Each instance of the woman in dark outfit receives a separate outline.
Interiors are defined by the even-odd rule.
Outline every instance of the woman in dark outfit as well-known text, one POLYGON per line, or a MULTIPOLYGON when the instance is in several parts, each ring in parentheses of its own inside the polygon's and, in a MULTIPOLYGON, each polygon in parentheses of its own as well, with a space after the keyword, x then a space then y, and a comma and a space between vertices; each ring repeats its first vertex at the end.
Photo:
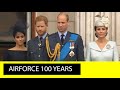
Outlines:
POLYGON ((5 52, 3 59, 3 61, 26 61, 27 59, 27 49, 24 44, 25 40, 25 37, 26 35, 23 28, 17 27, 16 27, 13 32, 13 36, 16 44, 15 47, 11 48, 6 51, 5 52))

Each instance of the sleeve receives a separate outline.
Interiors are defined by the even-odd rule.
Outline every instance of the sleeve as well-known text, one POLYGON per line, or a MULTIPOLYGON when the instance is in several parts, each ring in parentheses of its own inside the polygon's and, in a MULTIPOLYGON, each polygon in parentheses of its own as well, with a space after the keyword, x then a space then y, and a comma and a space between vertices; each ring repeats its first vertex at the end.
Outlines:
POLYGON ((78 41, 77 46, 77 60, 80 61, 85 61, 84 56, 84 48, 83 41, 80 35, 78 35, 77 43, 78 41))
POLYGON ((90 61, 90 56, 91 58, 90 53, 90 43, 89 43, 86 50, 86 61, 90 61))
POLYGON ((114 46, 114 50, 113 61, 119 61, 119 56, 117 46, 115 41, 114 46))
POLYGON ((9 58, 10 60, 9 55, 8 51, 5 51, 3 55, 3 61, 8 61, 9 58))
POLYGON ((30 42, 28 40, 27 47, 27 59, 28 61, 31 60, 30 55, 30 42))

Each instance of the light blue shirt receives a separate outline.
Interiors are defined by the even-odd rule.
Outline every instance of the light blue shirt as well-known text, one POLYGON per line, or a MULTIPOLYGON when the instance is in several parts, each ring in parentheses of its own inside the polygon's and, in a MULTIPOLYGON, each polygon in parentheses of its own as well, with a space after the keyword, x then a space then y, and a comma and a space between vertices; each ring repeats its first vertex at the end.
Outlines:
MULTIPOLYGON (((58 30, 59 37, 61 40, 61 38, 62 32, 61 34, 58 30)), ((63 36, 64 40, 67 34, 67 30, 64 34, 64 38, 63 36)))
POLYGON ((42 37, 44 40, 47 35, 47 33, 46 33, 42 36, 40 36, 38 35, 39 40, 40 38, 41 37, 42 37))

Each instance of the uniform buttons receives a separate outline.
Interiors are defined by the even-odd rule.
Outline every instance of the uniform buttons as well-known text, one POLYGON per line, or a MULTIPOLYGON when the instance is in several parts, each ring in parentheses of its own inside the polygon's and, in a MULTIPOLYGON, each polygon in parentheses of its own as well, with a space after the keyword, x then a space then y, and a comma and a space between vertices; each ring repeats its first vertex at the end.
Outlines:
POLYGON ((40 57, 40 55, 37 56, 40 57))

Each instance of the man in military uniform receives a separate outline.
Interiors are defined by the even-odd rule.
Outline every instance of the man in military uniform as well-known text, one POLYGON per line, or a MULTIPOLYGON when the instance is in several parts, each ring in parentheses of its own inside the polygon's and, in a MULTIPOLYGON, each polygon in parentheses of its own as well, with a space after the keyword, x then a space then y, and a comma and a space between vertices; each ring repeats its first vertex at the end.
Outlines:
POLYGON ((47 54, 45 40, 48 35, 47 31, 48 25, 48 21, 47 17, 41 15, 37 17, 36 16, 35 24, 35 28, 38 35, 39 36, 37 36, 34 38, 28 41, 28 60, 32 60, 43 61, 48 61, 49 59, 48 55, 47 54))
POLYGON ((68 32, 69 20, 69 16, 65 13, 60 13, 57 17, 57 24, 58 32, 52 34, 48 36, 48 38, 50 50, 49 49, 48 47, 49 58, 51 55, 51 61, 52 60, 69 61, 84 61, 84 48, 82 39, 80 35, 78 34, 73 33, 69 31, 68 32), (57 55, 54 60, 53 58, 55 57, 52 57, 52 56, 56 56, 53 54, 59 54, 58 57, 57 55), (59 53, 59 49, 60 47, 60 51, 59 53), (59 44, 61 45, 56 45, 59 44), (52 54, 50 54, 51 52, 52 54))

